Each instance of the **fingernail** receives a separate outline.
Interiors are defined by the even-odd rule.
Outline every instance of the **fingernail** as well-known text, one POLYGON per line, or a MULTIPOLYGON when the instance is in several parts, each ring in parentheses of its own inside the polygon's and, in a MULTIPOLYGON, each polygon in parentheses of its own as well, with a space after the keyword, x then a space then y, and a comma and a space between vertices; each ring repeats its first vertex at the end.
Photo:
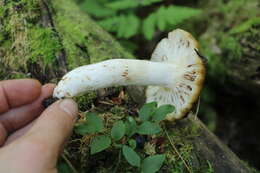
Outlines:
POLYGON ((65 112, 72 116, 74 119, 77 115, 78 111, 78 107, 76 103, 71 99, 65 99, 63 100, 59 103, 59 107, 65 112))

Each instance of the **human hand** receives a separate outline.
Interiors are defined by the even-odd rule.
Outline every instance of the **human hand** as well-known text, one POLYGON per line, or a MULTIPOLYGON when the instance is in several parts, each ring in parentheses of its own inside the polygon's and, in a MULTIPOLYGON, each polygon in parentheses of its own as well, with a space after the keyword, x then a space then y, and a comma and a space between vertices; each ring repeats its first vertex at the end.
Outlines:
POLYGON ((7 173, 52 173, 57 172, 56 167, 57 158, 66 140, 69 136, 72 130, 73 124, 76 118, 77 112, 77 106, 75 102, 69 99, 61 100, 54 103, 45 110, 44 109, 41 104, 44 99, 50 97, 53 91, 54 85, 50 84, 42 86, 38 81, 30 79, 23 79, 17 80, 0 81, 0 147, 0 172, 7 173))

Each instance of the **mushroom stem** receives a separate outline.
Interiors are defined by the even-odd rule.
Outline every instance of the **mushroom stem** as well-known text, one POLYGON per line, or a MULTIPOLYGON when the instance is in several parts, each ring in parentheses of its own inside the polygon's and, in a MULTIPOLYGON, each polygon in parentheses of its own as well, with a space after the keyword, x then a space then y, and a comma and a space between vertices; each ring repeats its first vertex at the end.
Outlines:
POLYGON ((157 85, 166 87, 171 85, 174 80, 174 74, 178 75, 178 71, 175 64, 160 62, 155 62, 143 60, 117 59, 112 59, 95 64, 87 65, 79 67, 73 70, 64 76, 57 86, 54 91, 54 97, 60 98, 65 97, 72 97, 80 94, 90 90, 94 90, 114 86, 139 85, 157 85))
POLYGON ((180 118, 186 115, 196 101, 200 93, 203 83, 205 75, 205 69, 203 63, 198 54, 197 50, 199 46, 196 40, 187 32, 180 29, 176 29, 168 34, 168 37, 161 40, 156 47, 151 57, 151 61, 122 59, 113 59, 94 64, 79 67, 65 75, 54 90, 53 96, 59 98, 76 96, 90 90, 94 90, 113 86, 142 85, 148 86, 146 90, 146 102, 156 101, 159 106, 165 104, 171 104, 175 106, 176 110, 174 113, 167 115, 166 119, 171 120, 180 118))

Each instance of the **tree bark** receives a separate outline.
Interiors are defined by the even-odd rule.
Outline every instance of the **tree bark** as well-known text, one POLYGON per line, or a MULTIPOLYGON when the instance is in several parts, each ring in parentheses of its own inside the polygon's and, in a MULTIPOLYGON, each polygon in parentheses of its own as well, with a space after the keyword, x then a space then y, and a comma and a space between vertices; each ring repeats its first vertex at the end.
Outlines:
MULTIPOLYGON (((0 0, 0 53, 1 59, 0 63, 1 71, 1 79, 27 77, 31 77, 36 78, 43 82, 56 81, 65 73, 69 70, 77 66, 93 63, 104 60, 114 58, 133 58, 133 56, 127 52, 107 33, 103 30, 85 14, 81 12, 72 0, 24 0, 22 1, 0 0)), ((239 160, 239 158, 223 144, 199 121, 192 116, 178 122, 174 126, 170 126, 171 132, 180 131, 179 135, 180 143, 192 143, 192 155, 196 156, 198 165, 193 166, 199 168, 208 161, 213 167, 215 173, 236 173, 240 172, 247 173, 253 172, 239 160), (186 134, 193 134, 190 138, 185 138, 181 139, 184 130, 186 134), (194 134, 194 128, 196 133, 194 134)), ((169 134, 174 139, 179 134, 169 134)))

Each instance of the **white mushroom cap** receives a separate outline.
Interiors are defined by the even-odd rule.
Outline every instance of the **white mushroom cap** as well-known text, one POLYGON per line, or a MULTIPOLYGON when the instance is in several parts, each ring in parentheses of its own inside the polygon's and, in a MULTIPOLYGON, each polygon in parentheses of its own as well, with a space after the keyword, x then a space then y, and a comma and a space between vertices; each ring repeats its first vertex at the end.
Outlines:
POLYGON ((179 119, 186 115, 188 111, 192 108, 194 102, 196 102, 201 91, 205 76, 205 69, 202 61, 197 52, 199 46, 197 42, 192 35, 185 31, 180 29, 177 29, 169 33, 168 38, 163 39, 157 46, 152 55, 151 61, 172 63, 176 65, 177 70, 181 71, 177 77, 176 74, 173 82, 172 80, 172 85, 167 87, 157 86, 149 86, 146 91, 146 102, 150 102, 155 101, 158 103, 158 106, 165 104, 170 104, 175 106, 176 112, 171 114, 167 115, 167 120, 179 119))

